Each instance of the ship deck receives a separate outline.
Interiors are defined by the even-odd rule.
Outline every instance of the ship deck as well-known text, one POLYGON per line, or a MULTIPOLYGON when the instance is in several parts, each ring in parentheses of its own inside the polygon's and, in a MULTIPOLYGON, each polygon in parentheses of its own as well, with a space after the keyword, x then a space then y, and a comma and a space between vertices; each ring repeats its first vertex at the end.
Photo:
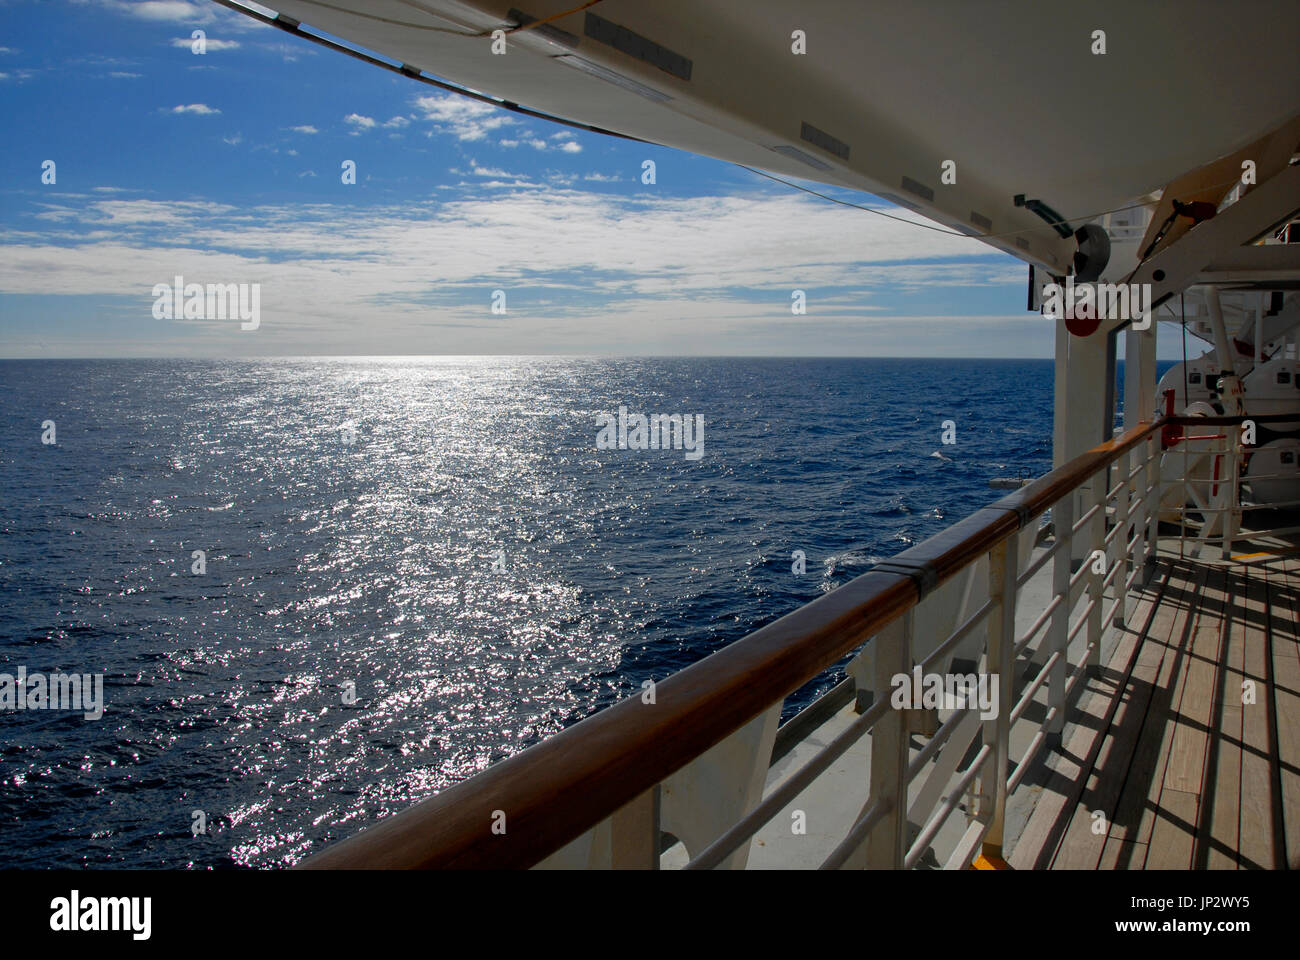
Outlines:
POLYGON ((1229 561, 1200 561, 1177 555, 1178 541, 1166 541, 1175 551, 1162 550, 1157 570, 1103 672, 1091 679, 1066 730, 1063 749, 1048 756, 1051 767, 1029 821, 1009 859, 1013 867, 1064 869, 1239 869, 1300 867, 1300 551, 1274 543, 1249 545, 1229 561))
MULTIPOLYGON (((1147 585, 1131 592, 1126 623, 1105 632, 1101 665, 1072 700, 1059 747, 1044 751, 1008 801, 1005 860, 1012 869, 1240 869, 1300 867, 1300 539, 1238 540, 1232 559, 1224 562, 1217 544, 1201 560, 1188 555, 1195 545, 1164 537, 1147 585)), ((756 834, 747 862, 751 869, 815 868, 861 813, 873 738, 865 736, 794 802, 756 834), (806 833, 794 833, 789 826, 798 811, 807 819, 806 833)), ((853 722, 857 714, 846 696, 835 711, 824 711, 771 766, 765 789, 767 794, 853 722)), ((1047 570, 1025 585, 1017 621, 1023 630, 1052 595, 1047 570)), ((936 838, 936 851, 918 866, 939 869, 965 830, 964 817, 954 816, 936 838)), ((1011 728, 1013 755, 1027 746, 1046 707, 1044 701, 1011 728)), ((662 867, 679 868, 687 858, 679 843, 664 853, 662 867)), ((1042 666, 1042 654, 1029 654, 1018 666, 1030 676, 1042 666)), ((925 740, 914 734, 910 752, 915 757, 925 740)))

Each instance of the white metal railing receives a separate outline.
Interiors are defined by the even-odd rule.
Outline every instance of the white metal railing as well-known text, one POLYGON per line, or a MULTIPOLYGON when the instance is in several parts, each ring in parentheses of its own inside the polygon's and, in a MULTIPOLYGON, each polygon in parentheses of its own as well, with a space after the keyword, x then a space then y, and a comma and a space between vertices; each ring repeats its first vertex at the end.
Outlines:
POLYGON ((913 868, 935 845, 939 833, 965 799, 968 810, 966 829, 952 848, 942 851, 945 867, 967 867, 980 848, 996 854, 1003 844, 1007 801, 1053 734, 1061 734, 1071 696, 1089 668, 1099 665, 1104 629, 1125 619, 1128 595, 1155 551, 1160 496, 1159 433, 1151 430, 1142 441, 1050 505, 1054 532, 1049 545, 1021 563, 1024 536, 1003 537, 988 553, 984 601, 926 655, 916 653, 916 622, 927 601, 906 612, 870 640, 873 701, 869 708, 694 856, 685 869, 713 869, 747 848, 755 834, 801 796, 864 736, 872 736, 867 802, 853 824, 821 867, 913 868), (918 664, 923 675, 943 666, 967 640, 982 632, 982 672, 1000 685, 997 715, 981 720, 978 705, 952 709, 918 750, 911 750, 911 739, 926 727, 921 711, 893 709, 888 694, 892 677, 911 674, 918 664), (1015 613, 1020 592, 1050 561, 1053 598, 1026 631, 1016 634, 1015 613), (1042 693, 1044 713, 1026 749, 1011 757, 1011 731, 1042 693), (1018 661, 1033 654, 1042 662, 1035 674, 1020 683, 1018 661))
MULTIPOLYGON (((943 867, 967 868, 978 852, 998 856, 1006 839, 1007 802, 1049 742, 1060 735, 1082 679, 1100 663, 1106 630, 1129 616, 1128 596, 1156 554, 1160 506, 1166 487, 1160 476, 1163 422, 1139 425, 814 602, 660 683, 658 706, 643 706, 631 698, 310 859, 307 867, 425 866, 660 867, 665 833, 682 841, 690 869, 746 866, 755 836, 793 803, 807 804, 812 786, 825 785, 834 765, 870 734, 870 758, 861 780, 834 783, 837 790, 862 790, 861 808, 842 831, 829 835, 821 868, 907 868, 931 857, 943 867), (839 716, 824 747, 801 733, 800 763, 767 785, 780 711, 789 693, 855 649, 848 671, 861 693, 858 717, 839 716), (889 689, 899 675, 948 673, 959 657, 997 691, 997 709, 987 716, 970 700, 895 709, 889 689), (1017 630, 1016 613, 1023 590, 1050 580, 1050 596, 1026 629, 1017 630), (1040 521, 1050 509, 1051 537, 1040 538, 1040 521), (489 830, 497 814, 519 826, 489 830), (965 825, 952 820, 964 806, 965 825)), ((792 727, 815 714, 809 733, 831 714, 818 702, 790 722, 792 727)))

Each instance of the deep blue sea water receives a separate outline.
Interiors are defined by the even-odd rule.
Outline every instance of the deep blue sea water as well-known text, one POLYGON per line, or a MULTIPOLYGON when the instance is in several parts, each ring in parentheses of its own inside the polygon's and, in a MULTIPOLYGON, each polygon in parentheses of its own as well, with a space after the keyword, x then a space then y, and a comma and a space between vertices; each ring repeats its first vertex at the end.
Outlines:
MULTIPOLYGON (((0 671, 103 673, 106 705, 102 720, 53 711, 0 712, 0 832, 4 866, 285 866, 510 754, 777 618, 1002 495, 987 480, 1051 469, 1051 361, 484 358, 263 361, 0 361, 0 671), (633 412, 704 415, 704 456, 692 462, 679 451, 597 450, 595 416, 625 405, 633 412), (955 420, 957 444, 941 445, 941 421, 955 420), (791 573, 793 550, 806 551, 807 574, 791 573), (205 811, 208 834, 192 835, 194 810, 205 811), (192 574, 192 551, 206 551, 206 573, 192 574), (57 444, 41 443, 45 420, 55 421, 57 444)), ((835 682, 833 671, 795 697, 787 713, 835 682)))

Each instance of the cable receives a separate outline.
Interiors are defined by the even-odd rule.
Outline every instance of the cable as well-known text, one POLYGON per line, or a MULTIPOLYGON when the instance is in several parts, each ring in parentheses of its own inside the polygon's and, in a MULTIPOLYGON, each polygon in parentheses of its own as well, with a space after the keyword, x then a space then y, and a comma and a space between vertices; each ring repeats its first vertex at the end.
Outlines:
POLYGON ((588 0, 588 2, 574 8, 539 19, 533 20, 526 24, 516 26, 504 32, 508 35, 532 29, 586 9, 602 1, 603 0, 588 0))
MULTIPOLYGON (((267 16, 244 6, 234 0, 211 0, 215 3, 245 15, 290 34, 352 57, 366 63, 443 90, 519 114, 589 132, 635 142, 653 143, 640 138, 531 109, 512 102, 492 97, 427 76, 415 68, 404 65, 396 65, 321 36, 303 30, 296 21, 267 16)), ((322 0, 307 0, 324 5, 322 0)))
POLYGON ((877 209, 830 196, 792 182, 761 170, 737 163, 736 166, 751 172, 834 203, 843 205, 875 214, 882 217, 947 235, 958 237, 968 237, 968 235, 960 232, 915 221, 885 213, 877 209))
MULTIPOLYGON (((925 224, 884 213, 878 209, 847 201, 827 195, 758 169, 737 163, 743 169, 828 201, 862 210, 905 223, 953 236, 983 240, 998 239, 1051 230, 1056 232, 1050 222, 1042 227, 1031 227, 999 234, 971 234, 925 224)), ((1139 202, 1079 217, 1064 218, 1054 222, 1063 224, 1072 221, 1089 222, 1105 215, 1131 209, 1160 204, 1160 199, 1139 202)), ((1206 189, 1236 183, 1236 178, 1221 184, 1210 184, 1206 189)), ((1175 212, 1170 218, 1177 217, 1175 212)))
MULTIPOLYGON (((263 15, 233 0, 212 0, 218 4, 317 44, 429 85, 513 112, 577 129, 630 141, 662 146, 656 142, 534 110, 426 76, 407 65, 397 66, 323 37, 304 31, 296 21, 263 15)), ((836 198, 744 164, 736 163, 742 169, 825 200, 871 213, 881 217, 949 236, 982 240, 1002 239, 1047 231, 1071 221, 1090 222, 1101 216, 1141 207, 1158 205, 1161 199, 1142 201, 1087 215, 1063 218, 1040 227, 1034 226, 998 234, 971 234, 892 215, 875 208, 836 198)), ((481 38, 491 35, 492 30, 472 33, 407 22, 351 10, 320 0, 301 0, 306 3, 365 19, 410 28, 470 38, 481 38)), ((518 24, 503 30, 508 35, 531 29, 594 6, 603 0, 589 0, 579 6, 524 24, 518 24)), ((1132 277, 1146 260, 1171 221, 1178 215, 1174 212, 1128 279, 1132 277)), ((1209 185, 1206 189, 1237 183, 1236 177, 1223 183, 1209 185)), ((415 6, 410 0, 398 0, 405 4, 415 6)))
MULTIPOLYGON (((343 7, 320 0, 300 0, 310 5, 321 7, 362 19, 414 29, 470 38, 482 38, 490 36, 499 28, 506 36, 531 29, 586 9, 603 0, 589 0, 581 5, 525 24, 517 24, 508 28, 496 27, 477 32, 468 32, 403 21, 362 12, 343 7)), ((397 0, 405 5, 411 6, 424 12, 430 12, 409 0, 397 0)))
MULTIPOLYGON (((394 25, 411 29, 468 37, 480 37, 486 34, 473 33, 398 20, 367 13, 357 11, 320 0, 300 0, 302 2, 359 18, 376 22, 394 25)), ((231 4, 222 4, 229 7, 231 4)))

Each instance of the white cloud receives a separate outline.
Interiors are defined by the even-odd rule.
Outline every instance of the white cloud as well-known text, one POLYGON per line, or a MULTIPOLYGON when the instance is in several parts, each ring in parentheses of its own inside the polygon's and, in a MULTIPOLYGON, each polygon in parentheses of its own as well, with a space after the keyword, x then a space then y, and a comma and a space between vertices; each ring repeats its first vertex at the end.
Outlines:
POLYGON ((143 75, 138 73, 123 71, 114 71, 109 73, 109 77, 117 79, 137 79, 142 77, 143 75))
POLYGON ((170 113, 177 114, 190 114, 202 116, 213 115, 221 113, 219 109, 212 108, 202 103, 197 104, 179 105, 171 109, 170 113))
MULTIPOLYGON (((510 290, 510 352, 797 352, 886 341, 892 336, 946 333, 957 320, 882 322, 882 300, 902 290, 1005 285, 1019 304, 1023 269, 970 238, 948 237, 797 196, 765 194, 667 198, 530 187, 504 171, 473 165, 481 180, 459 198, 371 208, 365 218, 332 203, 272 205, 241 209, 207 202, 97 199, 79 208, 48 203, 36 217, 42 233, 1 231, 0 293, 135 297, 147 316, 151 285, 181 273, 198 282, 261 282, 263 325, 256 338, 224 340, 208 352, 321 353, 501 352, 503 330, 488 308, 491 289, 510 290), (807 290, 810 314, 795 321, 789 313, 791 289, 807 290), (202 246, 176 244, 178 236, 201 237, 202 246)), ((124 327, 120 350, 140 349, 124 327)), ((199 349, 178 340, 171 353, 199 349)))
POLYGON ((584 175, 582 179, 585 181, 598 182, 621 182, 624 178, 615 176, 602 174, 597 172, 593 172, 584 175))
POLYGON ((211 10, 204 5, 178 0, 136 0, 136 2, 122 2, 110 2, 103 4, 142 19, 159 21, 192 22, 206 23, 212 19, 211 10))
POLYGON ((237 133, 231 137, 223 137, 223 142, 232 146, 236 146, 242 142, 242 133, 237 133))
MULTIPOLYGON (((472 166, 471 173, 476 176, 498 178, 507 177, 519 179, 525 179, 523 175, 512 173, 500 168, 494 167, 484 167, 479 165, 475 162, 471 161, 472 166)), ((453 170, 454 174, 462 172, 457 170, 453 170)))
POLYGON ((410 125, 410 119, 399 115, 393 117, 382 125, 386 128, 404 128, 410 125))
POLYGON ((578 153, 582 151, 581 145, 575 141, 566 141, 558 145, 558 149, 566 153, 578 153))
POLYGON ((484 139, 488 133, 517 123, 507 112, 495 106, 454 94, 437 96, 423 96, 416 98, 413 102, 423 119, 437 124, 439 128, 451 133, 463 141, 476 141, 484 139))
POLYGON ((376 126, 376 122, 373 118, 353 113, 345 117, 345 122, 354 126, 362 130, 370 129, 376 126))
MULTIPOLYGON (((237 41, 208 38, 205 42, 205 49, 210 52, 215 51, 238 49, 242 45, 237 41)), ((172 47, 190 49, 195 42, 192 38, 174 38, 171 43, 172 47)))
POLYGON ((313 135, 319 132, 317 128, 311 125, 301 125, 290 128, 293 132, 309 135, 313 135))

